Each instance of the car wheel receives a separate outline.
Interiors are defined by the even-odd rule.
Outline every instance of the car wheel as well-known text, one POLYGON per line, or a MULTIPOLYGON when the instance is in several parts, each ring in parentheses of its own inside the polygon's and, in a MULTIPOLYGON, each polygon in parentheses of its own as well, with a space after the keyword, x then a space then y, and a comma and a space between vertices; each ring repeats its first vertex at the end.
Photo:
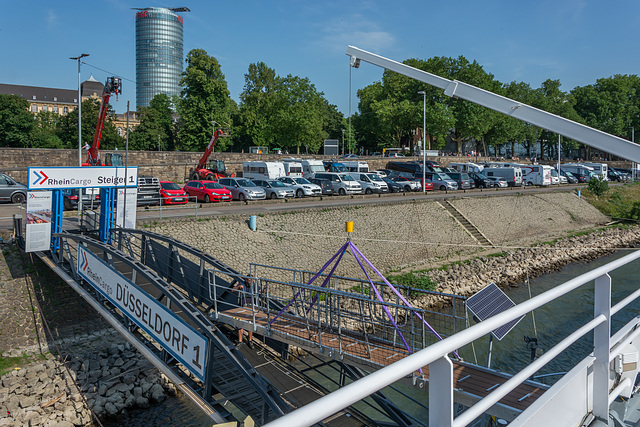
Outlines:
POLYGON ((246 201, 246 195, 245 197, 244 193, 239 193, 238 196, 238 200, 241 201, 246 201))
POLYGON ((21 204, 25 202, 26 198, 26 197, 24 194, 20 193, 14 193, 11 198, 11 202, 17 204, 21 204))
POLYGON ((199 176, 198 173, 194 172, 191 177, 191 180, 195 180, 193 181, 199 180, 199 176))
POLYGON ((411 191, 411 187, 407 185, 407 186, 404 187, 405 192, 409 192, 411 191))
POLYGON ((484 184, 480 184, 479 183, 478 188, 485 188, 485 185, 484 184))
POLYGON ((271 199, 277 199, 277 194, 274 192, 272 192, 270 196, 271 199))
POLYGON ((446 189, 445 185, 442 185, 438 188, 442 191, 446 191, 446 189))
POLYGON ((372 190, 368 188, 365 190, 365 194, 372 194, 372 190))
POLYGON ((296 197, 300 198, 304 197, 304 193, 302 189, 298 189, 296 193, 296 197))
POLYGON ((206 203, 210 203, 211 202, 210 197, 208 194, 206 196, 205 194, 204 200, 206 203))
POLYGON ((346 194, 346 192, 344 188, 340 188, 338 192, 340 194, 338 195, 345 196, 346 194))
POLYGON ((70 202, 66 199, 64 199, 63 206, 63 210, 72 210, 73 208, 70 202))
POLYGON ((525 185, 529 186, 533 186, 533 183, 531 182, 527 182, 527 184, 525 185))
POLYGON ((215 181, 215 176, 212 174, 208 174, 206 177, 207 180, 211 181, 215 181))

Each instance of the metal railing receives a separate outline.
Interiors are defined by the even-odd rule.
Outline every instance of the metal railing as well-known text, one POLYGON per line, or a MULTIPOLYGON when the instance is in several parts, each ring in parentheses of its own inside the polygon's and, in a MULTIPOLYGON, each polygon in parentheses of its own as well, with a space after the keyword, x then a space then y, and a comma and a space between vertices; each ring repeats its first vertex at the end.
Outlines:
POLYGON ((593 382, 589 385, 592 398, 592 410, 594 417, 607 420, 609 405, 628 384, 624 380, 615 386, 610 394, 609 364, 623 349, 617 348, 611 353, 613 343, 610 336, 612 316, 640 297, 640 290, 636 291, 612 307, 611 302, 611 279, 608 273, 640 258, 640 250, 584 274, 488 319, 398 361, 266 425, 273 427, 308 426, 320 421, 404 377, 428 365, 430 369, 429 388, 429 426, 466 426, 564 350, 580 338, 593 331, 595 349, 592 356, 593 382), (493 330, 554 300, 584 286, 595 280, 593 319, 581 326, 542 356, 495 389, 483 399, 454 419, 453 384, 453 369, 448 354, 488 334, 493 330))

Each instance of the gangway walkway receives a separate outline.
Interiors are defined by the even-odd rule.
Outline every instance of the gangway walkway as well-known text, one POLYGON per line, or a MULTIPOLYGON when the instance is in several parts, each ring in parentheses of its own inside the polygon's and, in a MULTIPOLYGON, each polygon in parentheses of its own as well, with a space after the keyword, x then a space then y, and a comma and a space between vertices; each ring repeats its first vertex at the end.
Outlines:
MULTIPOLYGON (((261 424, 274 419, 293 409, 292 405, 252 367, 215 323, 252 330, 274 343, 282 343, 285 353, 291 345, 353 367, 370 371, 384 367, 439 340, 424 323, 429 322, 445 338, 464 328, 464 298, 434 292, 398 287, 407 300, 427 302, 421 306, 432 306, 438 309, 410 308, 386 291, 387 301, 376 300, 373 295, 378 292, 385 294, 382 283, 333 275, 325 279, 329 286, 307 285, 314 272, 285 269, 256 264, 250 264, 250 274, 245 276, 204 252, 169 237, 141 230, 117 229, 113 232, 113 244, 107 245, 84 235, 64 233, 53 235, 61 238, 61 251, 49 262, 70 277, 78 278, 78 256, 85 248, 170 310, 173 314, 205 337, 208 344, 203 378, 199 378, 191 372, 188 363, 165 349, 149 334, 100 293, 85 283, 82 290, 100 304, 123 325, 125 329, 163 364, 174 372, 173 380, 183 383, 208 406, 225 419, 231 417, 228 402, 261 424), (241 291, 234 289, 237 283, 251 284, 241 291), (415 321, 417 312, 426 322, 415 321), (386 316, 391 312, 393 321, 386 316)), ((455 400, 466 407, 471 405, 508 380, 509 376, 457 360, 454 368, 455 400)), ((509 420, 514 418, 539 397, 547 387, 541 384, 526 382, 489 410, 490 414, 509 420)), ((430 371, 425 367, 414 373, 413 382, 416 387, 425 388, 430 371)))

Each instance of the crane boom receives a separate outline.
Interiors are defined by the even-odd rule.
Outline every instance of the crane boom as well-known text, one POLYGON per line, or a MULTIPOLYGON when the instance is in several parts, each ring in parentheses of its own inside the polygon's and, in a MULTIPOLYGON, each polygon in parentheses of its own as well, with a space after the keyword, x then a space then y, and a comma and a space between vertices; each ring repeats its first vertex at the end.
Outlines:
POLYGON ((87 163, 91 166, 102 166, 99 156, 99 148, 103 129, 111 94, 115 92, 116 96, 122 93, 122 83, 120 78, 114 77, 108 77, 103 89, 100 110, 92 144, 89 149, 87 163))
POLYGON ((348 46, 346 53, 351 57, 351 66, 355 68, 359 67, 361 60, 395 72, 444 90, 445 95, 462 99, 491 109, 509 116, 559 134, 595 148, 635 162, 640 162, 640 145, 559 116, 547 112, 528 105, 456 80, 449 80, 384 57, 365 51, 353 46, 348 46))
POLYGON ((197 166, 196 170, 204 169, 210 156, 214 149, 219 137, 225 134, 220 127, 219 129, 215 130, 210 141, 197 166))

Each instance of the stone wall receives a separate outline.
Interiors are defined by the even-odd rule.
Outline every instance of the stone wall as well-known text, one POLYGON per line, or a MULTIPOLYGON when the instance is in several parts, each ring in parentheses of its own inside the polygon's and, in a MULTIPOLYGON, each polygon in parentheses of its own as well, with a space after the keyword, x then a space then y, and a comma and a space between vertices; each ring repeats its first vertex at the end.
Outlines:
MULTIPOLYGON (((78 150, 70 149, 38 149, 0 148, 0 170, 8 174, 20 182, 26 182, 27 176, 27 168, 36 166, 49 167, 70 167, 78 165, 78 150)), ((139 167, 139 175, 152 175, 164 180, 170 180, 179 183, 187 182, 189 172, 198 162, 203 152, 129 151, 128 165, 139 167)), ((306 159, 313 158, 322 160, 336 158, 332 156, 307 155, 251 154, 247 153, 222 152, 213 154, 210 158, 224 160, 230 172, 240 173, 243 161, 280 161, 284 158, 291 157, 306 159)), ((427 157, 427 160, 434 160, 445 166, 452 162, 476 161, 481 162, 490 159, 486 158, 464 157, 427 157)), ((390 158, 372 157, 362 157, 361 160, 368 162, 371 170, 384 169, 390 158)), ((630 162, 606 162, 615 167, 630 167, 630 162)), ((422 157, 407 157, 396 160, 407 160, 421 161, 422 157)), ((100 152, 103 159, 106 153, 113 152, 112 150, 105 150, 100 152)), ((82 159, 86 162, 86 150, 83 150, 82 159)))

